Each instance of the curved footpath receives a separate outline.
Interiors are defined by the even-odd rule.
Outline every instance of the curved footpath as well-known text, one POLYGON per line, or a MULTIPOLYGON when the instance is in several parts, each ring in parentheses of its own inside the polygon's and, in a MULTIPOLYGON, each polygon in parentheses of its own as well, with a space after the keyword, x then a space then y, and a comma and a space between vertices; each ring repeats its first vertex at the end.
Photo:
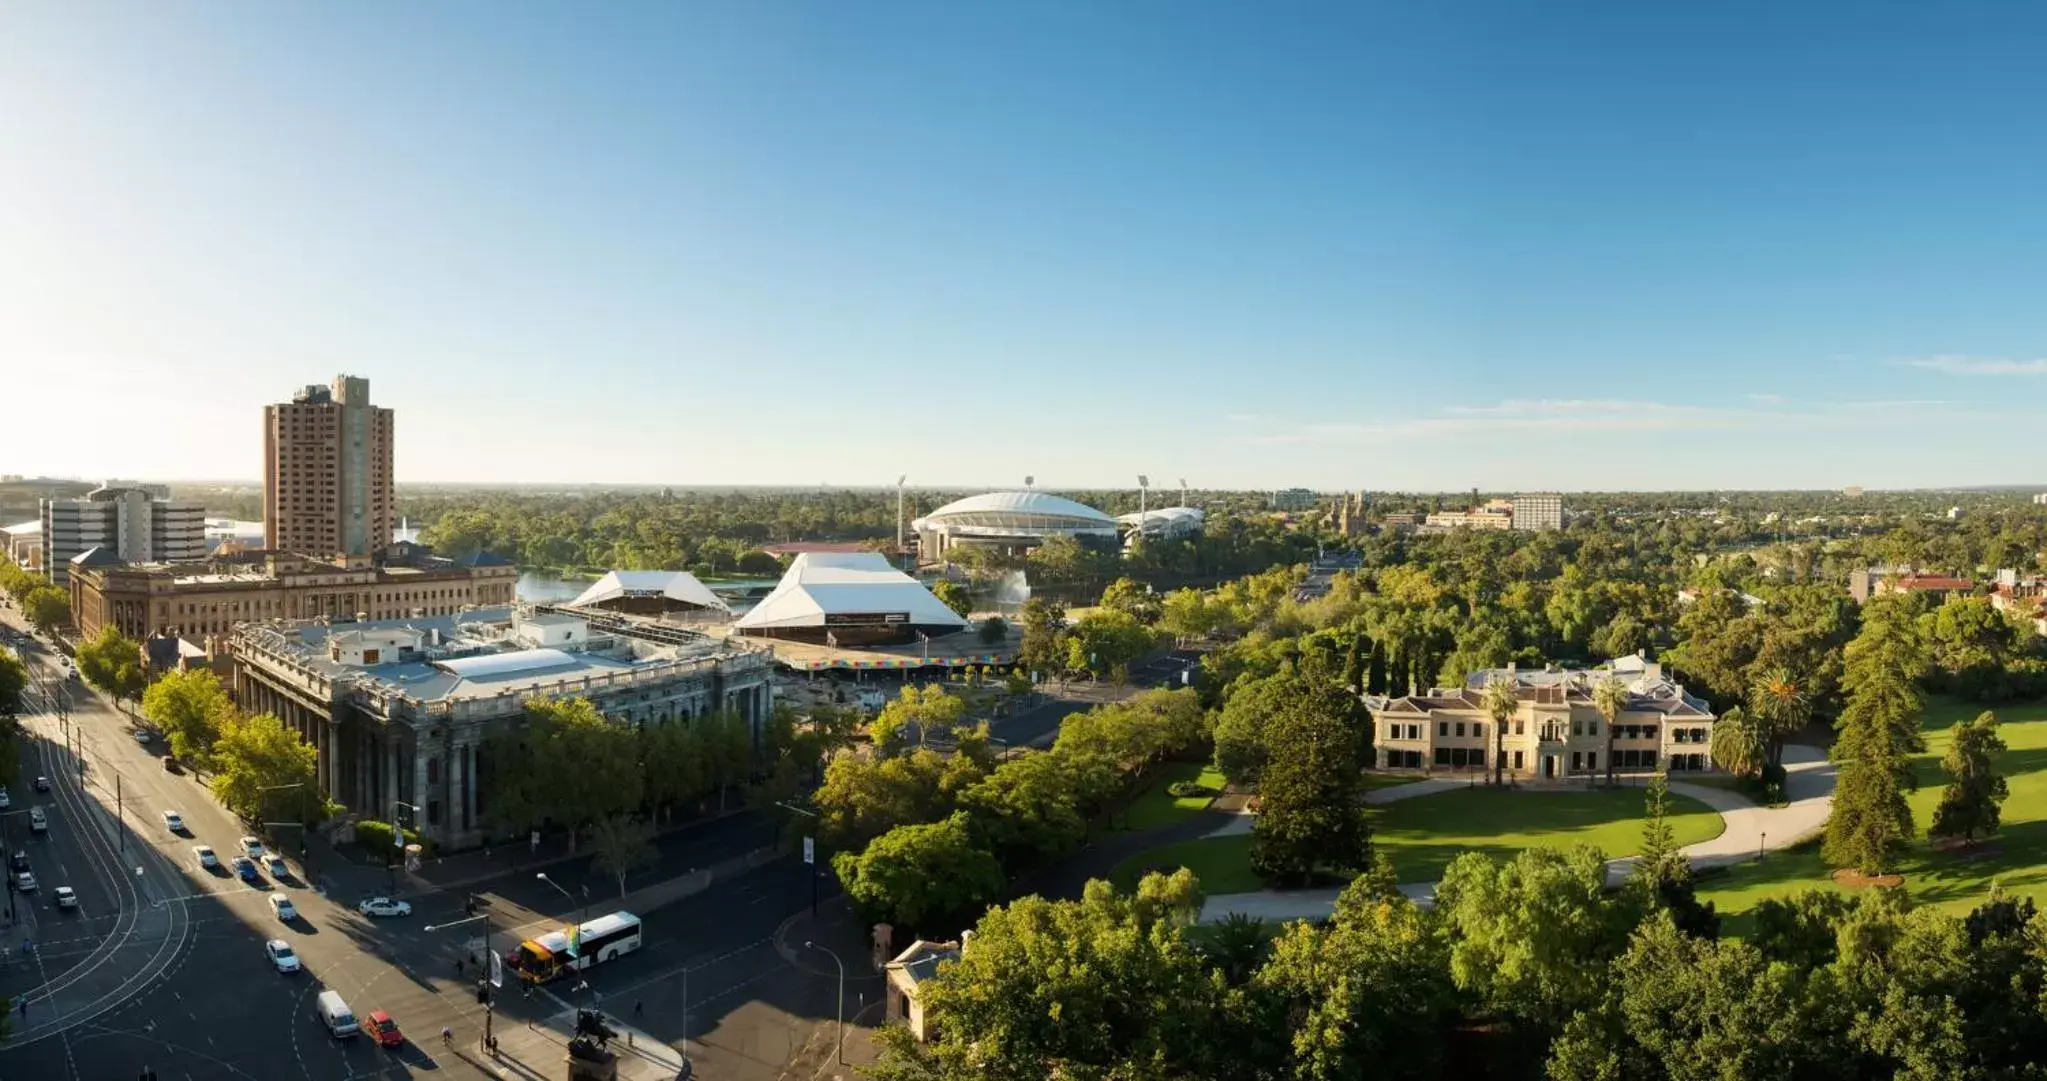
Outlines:
MULTIPOLYGON (((1695 799, 1720 812, 1725 827, 1719 836, 1682 849, 1695 867, 1725 866, 1795 845, 1821 832, 1830 812, 1836 770, 1819 747, 1789 744, 1784 748, 1787 806, 1766 808, 1731 790, 1671 780, 1669 790, 1695 799)), ((1272 890, 1209 896, 1200 915, 1203 922, 1215 922, 1234 912, 1273 922, 1326 919, 1333 911, 1339 887, 1289 891, 1272 890)), ((1386 803, 1467 786, 1465 781, 1424 780, 1368 792, 1367 803, 1386 803)), ((1433 902, 1436 883, 1407 883, 1400 886, 1402 893, 1425 905, 1433 902)), ((1242 813, 1208 835, 1225 836, 1250 832, 1252 815, 1242 813)), ((1636 856, 1608 860, 1609 882, 1619 882, 1632 871, 1636 856)))

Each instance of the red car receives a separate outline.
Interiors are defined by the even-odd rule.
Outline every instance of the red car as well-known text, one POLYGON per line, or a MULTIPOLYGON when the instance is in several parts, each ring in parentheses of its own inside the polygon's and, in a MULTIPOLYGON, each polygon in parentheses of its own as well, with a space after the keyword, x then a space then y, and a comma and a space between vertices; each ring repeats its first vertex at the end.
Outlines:
POLYGON ((396 1048, 404 1044, 404 1038, 398 1027, 385 1011, 377 1010, 371 1012, 368 1016, 367 1030, 378 1044, 387 1048, 396 1048))

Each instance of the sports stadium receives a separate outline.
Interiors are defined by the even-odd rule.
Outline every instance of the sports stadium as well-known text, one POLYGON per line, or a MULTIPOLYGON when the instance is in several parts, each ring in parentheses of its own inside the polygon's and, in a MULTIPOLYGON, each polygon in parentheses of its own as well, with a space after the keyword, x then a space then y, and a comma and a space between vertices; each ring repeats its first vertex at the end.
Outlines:
POLYGON ((1072 500, 1042 492, 1026 490, 984 493, 949 503, 910 523, 919 541, 919 561, 928 564, 946 562, 950 551, 961 546, 992 548, 1005 555, 1021 555, 1055 537, 1064 537, 1112 550, 1118 539, 1118 523, 1105 513, 1072 500))

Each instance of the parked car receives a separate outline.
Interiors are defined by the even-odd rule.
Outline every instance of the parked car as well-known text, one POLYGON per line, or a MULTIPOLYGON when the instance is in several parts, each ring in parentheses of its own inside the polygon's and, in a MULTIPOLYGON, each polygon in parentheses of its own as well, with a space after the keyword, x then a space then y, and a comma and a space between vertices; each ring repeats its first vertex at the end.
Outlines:
POLYGON ((375 917, 398 917, 409 916, 412 910, 409 902, 382 897, 373 897, 359 903, 358 910, 363 914, 375 917))
POLYGON ((398 1027, 385 1011, 376 1010, 369 1013, 367 1029, 379 1045, 386 1048, 396 1048, 403 1045, 404 1038, 398 1027))
POLYGON ((265 942, 265 952, 278 973, 295 973, 301 971, 301 962, 288 943, 279 939, 273 939, 265 942))
POLYGON ((54 893, 56 904, 59 909, 68 910, 76 909, 78 905, 77 896, 70 886, 60 886, 55 889, 54 893))
POLYGON ((137 728, 133 733, 135 740, 140 743, 145 744, 150 743, 152 736, 148 730, 137 728))

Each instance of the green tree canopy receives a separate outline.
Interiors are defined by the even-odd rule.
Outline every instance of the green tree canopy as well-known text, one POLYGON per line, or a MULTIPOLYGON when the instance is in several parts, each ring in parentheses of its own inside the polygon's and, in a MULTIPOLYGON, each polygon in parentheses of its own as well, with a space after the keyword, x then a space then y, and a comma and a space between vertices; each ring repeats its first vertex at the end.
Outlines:
POLYGON ((1994 756, 2005 751, 2007 746, 1998 734, 1996 714, 1985 710, 1972 722, 1957 722, 1951 730, 1951 743, 1942 765, 1949 778, 1928 833, 1936 837, 1960 837, 1969 842, 1997 831, 2001 821, 2001 805, 2009 793, 2006 779, 1995 771, 1994 756))
POLYGON ((272 714, 259 714, 243 719, 230 719, 213 744, 211 754, 214 770, 209 787, 225 808, 246 820, 259 821, 291 819, 312 824, 325 815, 324 796, 317 790, 317 750, 272 714))
POLYGON ((899 826, 877 838, 858 853, 842 851, 833 857, 833 868, 854 905, 868 921, 893 924, 899 937, 922 931, 941 937, 1002 893, 1005 882, 997 857, 975 843, 967 814, 956 813, 943 821, 899 826))
POLYGON ((113 697, 116 702, 139 697, 148 682, 139 644, 123 635, 110 624, 102 627, 98 634, 77 646, 77 663, 80 676, 89 684, 113 697))
POLYGON ((195 669, 187 671, 172 670, 149 685, 142 698, 144 714, 165 733, 173 754, 180 759, 203 766, 209 764, 214 743, 238 719, 236 708, 216 675, 210 670, 195 669))

